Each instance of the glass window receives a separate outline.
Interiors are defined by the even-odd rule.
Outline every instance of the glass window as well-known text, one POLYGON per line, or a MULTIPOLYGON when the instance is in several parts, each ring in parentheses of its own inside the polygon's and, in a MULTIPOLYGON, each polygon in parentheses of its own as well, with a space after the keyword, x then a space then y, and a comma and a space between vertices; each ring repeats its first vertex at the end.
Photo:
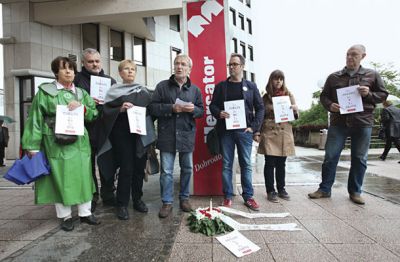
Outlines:
POLYGON ((236 26, 236 13, 235 9, 230 8, 230 14, 232 22, 233 25, 236 26))
POLYGON ((249 34, 252 34, 252 21, 251 20, 247 18, 247 22, 248 30, 249 34))
POLYGON ((237 39, 235 38, 233 38, 231 42, 231 50, 235 53, 239 52, 238 51, 237 39))
POLYGON ((253 52, 253 47, 249 45, 248 46, 249 59, 252 61, 254 61, 253 52))
POLYGON ((146 61, 145 60, 145 54, 146 50, 145 45, 145 39, 134 37, 133 42, 133 52, 134 62, 138 65, 146 66, 145 65, 146 61))
POLYGON ((171 15, 169 16, 170 24, 170 29, 175 31, 180 32, 180 16, 178 15, 171 15))
POLYGON ((244 42, 240 42, 241 51, 242 55, 246 58, 246 46, 244 42))
POLYGON ((239 15, 240 25, 240 26, 242 30, 245 30, 245 26, 244 15, 243 15, 239 13, 238 17, 239 15))
POLYGON ((253 82, 255 82, 255 74, 254 73, 250 73, 251 77, 250 81, 253 82))
POLYGON ((82 29, 82 49, 91 48, 98 50, 99 50, 99 28, 98 24, 86 23, 88 24, 82 24, 81 31, 82 29))
POLYGON ((245 70, 243 70, 243 78, 247 80, 247 71, 245 70))
POLYGON ((182 51, 180 49, 173 47, 171 47, 171 74, 175 73, 174 72, 174 61, 177 55, 181 53, 182 51))
POLYGON ((110 59, 116 61, 122 61, 124 58, 124 49, 123 32, 121 32, 114 30, 110 30, 110 59))

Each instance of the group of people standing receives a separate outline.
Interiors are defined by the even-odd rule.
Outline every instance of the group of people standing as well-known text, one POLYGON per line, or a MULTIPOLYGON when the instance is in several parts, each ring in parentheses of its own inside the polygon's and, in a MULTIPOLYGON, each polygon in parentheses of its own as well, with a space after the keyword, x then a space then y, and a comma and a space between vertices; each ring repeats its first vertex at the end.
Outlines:
MULTIPOLYGON (((124 60, 117 67, 123 82, 119 85, 111 77, 112 85, 103 102, 89 97, 91 75, 109 78, 102 69, 100 54, 95 49, 85 49, 82 55, 82 71, 77 73, 76 64, 67 57, 57 57, 52 63, 51 67, 57 81, 41 85, 33 101, 22 139, 22 145, 29 155, 33 155, 40 150, 44 151, 51 166, 51 175, 37 180, 35 188, 35 200, 37 204, 55 204, 57 216, 62 219, 61 228, 67 231, 73 230, 74 224, 71 214, 71 205, 78 205, 78 212, 81 222, 93 225, 100 223, 93 214, 99 199, 99 187, 97 183, 95 163, 98 164, 101 184, 100 195, 104 204, 116 206, 116 216, 123 221, 129 219, 128 205, 132 196, 133 208, 140 212, 148 212, 148 208, 141 198, 147 151, 153 142, 160 151, 160 183, 162 204, 158 216, 164 219, 171 214, 174 198, 173 166, 178 151, 180 174, 179 206, 185 213, 193 210, 189 201, 189 185, 193 170, 193 157, 196 127, 195 119, 203 116, 205 110, 200 89, 190 80, 189 76, 193 63, 187 55, 178 55, 174 61, 174 72, 169 79, 161 81, 151 95, 145 87, 135 83, 136 65, 132 60, 124 60), (76 142, 68 145, 56 144, 53 127, 49 123, 55 116, 57 105, 66 105, 71 110, 83 105, 86 130, 83 136, 79 136, 76 142), (147 107, 146 129, 154 129, 153 121, 157 119, 157 137, 152 137, 151 132, 144 136, 130 132, 127 110, 135 106, 147 107), (115 189, 115 177, 118 183, 115 189)), ((236 146, 241 174, 242 197, 246 206, 254 211, 260 208, 253 196, 251 154, 253 141, 259 142, 258 153, 265 155, 264 173, 267 199, 272 202, 278 202, 278 197, 288 201, 290 197, 285 188, 285 165, 287 157, 295 154, 291 122, 275 123, 273 97, 288 96, 296 119, 298 111, 293 94, 287 89, 284 73, 278 69, 271 73, 263 97, 254 83, 243 78, 245 59, 241 54, 232 53, 228 62, 229 78, 216 85, 210 106, 211 113, 217 120, 216 128, 221 145, 223 160, 222 178, 224 199, 221 204, 228 207, 232 205, 234 191, 232 183, 234 158, 236 146), (225 119, 231 117, 224 107, 224 101, 244 100, 246 121, 246 129, 226 130, 225 119)), ((345 69, 328 76, 320 101, 331 114, 325 158, 322 168, 322 183, 316 192, 309 194, 310 198, 330 197, 340 154, 347 136, 352 137, 352 166, 350 170, 348 190, 352 201, 362 204, 361 191, 362 182, 366 167, 366 158, 372 126, 372 112, 376 104, 386 99, 387 94, 380 76, 375 71, 361 67, 360 62, 365 56, 365 48, 361 45, 355 45, 348 50, 345 69), (364 112, 345 115, 340 115, 336 89, 358 83, 364 107, 364 112)))

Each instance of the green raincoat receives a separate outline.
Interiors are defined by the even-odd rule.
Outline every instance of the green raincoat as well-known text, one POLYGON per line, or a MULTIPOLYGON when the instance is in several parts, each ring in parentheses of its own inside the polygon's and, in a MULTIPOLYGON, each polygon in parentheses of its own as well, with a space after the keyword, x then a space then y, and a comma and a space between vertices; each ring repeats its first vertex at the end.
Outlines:
MULTIPOLYGON (((66 206, 74 205, 84 203, 92 200, 92 196, 95 191, 91 170, 91 152, 87 130, 84 131, 84 136, 79 136, 76 142, 69 145, 62 145, 55 143, 54 133, 45 122, 45 117, 55 117, 57 105, 66 105, 71 101, 76 99, 74 94, 70 91, 63 89, 57 91, 55 83, 45 83, 40 86, 38 92, 34 97, 28 118, 25 124, 22 140, 22 145, 23 149, 31 151, 36 150, 44 151, 51 167, 51 174, 40 179, 35 182, 35 204, 44 204, 61 203, 66 206)), ((78 99, 85 107, 85 113, 84 117, 85 121, 92 121, 97 117, 98 113, 94 101, 84 89, 77 88, 78 99)))

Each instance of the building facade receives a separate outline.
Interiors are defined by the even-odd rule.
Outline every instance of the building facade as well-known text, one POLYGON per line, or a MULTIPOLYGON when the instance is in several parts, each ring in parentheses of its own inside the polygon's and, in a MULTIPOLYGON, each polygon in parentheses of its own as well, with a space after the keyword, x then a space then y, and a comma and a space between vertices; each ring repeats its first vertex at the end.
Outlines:
POLYGON ((168 78, 172 72, 172 61, 177 54, 183 51, 183 38, 180 31, 181 26, 182 0, 165 0, 161 1, 153 0, 140 1, 108 0, 81 0, 58 1, 30 0, 2 0, 3 14, 3 36, 0 41, 4 48, 4 108, 5 114, 12 117, 17 121, 13 124, 9 125, 10 139, 7 155, 7 159, 15 159, 19 155, 21 131, 26 118, 34 95, 39 85, 44 82, 53 81, 54 76, 51 71, 50 64, 53 59, 58 56, 68 56, 76 60, 79 71, 81 62, 80 54, 83 49, 90 47, 97 49, 101 53, 103 69, 106 73, 119 80, 117 65, 122 59, 133 59, 138 65, 136 81, 152 89, 162 79, 168 78))
MULTIPOLYGON (((68 56, 76 60, 79 71, 81 62, 80 54, 83 49, 90 47, 100 51, 104 71, 119 81, 117 66, 122 59, 133 59, 138 65, 136 81, 152 90, 160 80, 168 78, 172 72, 174 57, 184 50, 182 27, 182 0, 148 0, 144 1, 134 0, 129 1, 123 0, 65 0, 1 0, 3 18, 3 36, 0 41, 4 49, 4 113, 17 121, 9 126, 10 140, 6 155, 9 160, 19 157, 21 133, 34 95, 39 85, 44 82, 53 81, 54 77, 50 69, 50 63, 56 56, 68 56)), ((229 6, 228 25, 229 31, 227 37, 231 43, 229 52, 242 53, 246 58, 245 78, 255 81, 254 66, 253 32, 251 13, 251 0, 226 0, 229 6)))

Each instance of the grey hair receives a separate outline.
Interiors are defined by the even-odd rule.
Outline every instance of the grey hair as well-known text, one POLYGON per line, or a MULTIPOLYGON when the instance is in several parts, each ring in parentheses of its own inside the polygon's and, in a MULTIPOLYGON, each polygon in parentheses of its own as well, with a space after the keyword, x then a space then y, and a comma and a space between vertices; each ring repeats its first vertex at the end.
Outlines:
POLYGON ((175 57, 174 62, 175 64, 175 61, 179 58, 183 58, 187 60, 189 65, 189 68, 192 68, 193 64, 192 60, 188 55, 184 54, 179 54, 175 57))
POLYGON ((87 48, 83 50, 81 54, 81 60, 84 61, 86 56, 86 55, 91 54, 97 54, 101 55, 100 54, 96 49, 91 48, 87 48))
POLYGON ((238 53, 232 53, 230 56, 230 58, 237 57, 239 58, 242 65, 245 65, 245 60, 244 56, 238 53))
POLYGON ((350 49, 356 49, 360 50, 364 55, 366 53, 366 49, 364 45, 360 44, 358 44, 351 46, 350 49))

